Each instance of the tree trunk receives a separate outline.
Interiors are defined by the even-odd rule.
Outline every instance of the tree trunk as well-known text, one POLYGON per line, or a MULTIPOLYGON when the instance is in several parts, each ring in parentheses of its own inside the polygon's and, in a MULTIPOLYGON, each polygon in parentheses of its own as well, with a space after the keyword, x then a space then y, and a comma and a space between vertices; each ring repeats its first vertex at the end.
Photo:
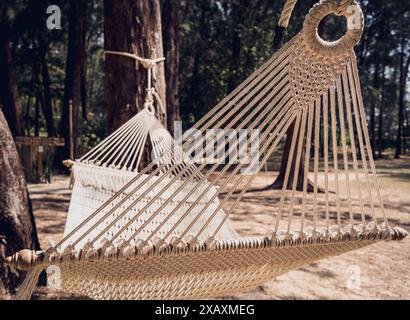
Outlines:
MULTIPOLYGON (((127 1, 123 0, 104 0, 104 37, 106 50, 128 52, 146 58, 158 58, 163 57, 162 30, 159 0, 148 1, 144 0, 127 1)), ((130 58, 113 55, 106 55, 106 84, 107 122, 108 131, 112 132, 123 124, 143 108, 147 85, 147 71, 130 58)), ((156 66, 153 85, 165 106, 165 79, 164 64, 160 63, 156 66)), ((139 165, 143 166, 150 162, 150 154, 146 151, 139 165)), ((160 114, 161 122, 166 126, 166 114, 160 114)))
POLYGON ((410 54, 407 58, 407 62, 405 59, 405 44, 404 37, 401 44, 400 61, 400 75, 399 92, 398 125, 396 139, 396 143, 395 158, 399 158, 402 152, 402 140, 404 117, 405 101, 406 85, 407 77, 409 69, 410 63, 410 54))
POLYGON ((87 86, 86 69, 85 62, 81 70, 81 103, 82 107, 81 111, 83 120, 86 121, 88 120, 87 109, 87 86))
POLYGON ((1 22, 0 23, 0 104, 2 105, 3 111, 11 130, 13 136, 20 136, 24 135, 22 115, 22 107, 18 92, 15 73, 12 61, 8 26, 1 22))
MULTIPOLYGON (((377 158, 377 155, 375 153, 376 147, 375 149, 376 143, 376 136, 375 132, 376 122, 376 113, 377 103, 380 100, 373 97, 371 106, 370 115, 370 140, 373 156, 375 158, 377 158)), ((376 64, 374 73, 373 84, 374 87, 377 91, 379 88, 379 64, 376 64)))
POLYGON ((8 126, 0 109, 0 296, 9 293, 14 294, 16 288, 22 281, 24 273, 3 266, 2 262, 5 256, 9 256, 18 251, 26 248, 36 250, 40 249, 36 231, 34 218, 32 212, 29 198, 26 183, 17 150, 8 126))
POLYGON ((163 6, 163 12, 162 16, 163 28, 164 45, 165 59, 166 92, 167 110, 167 128, 173 136, 175 130, 174 125, 174 121, 180 121, 179 89, 179 24, 180 0, 166 0, 163 6))
POLYGON ((84 21, 85 17, 84 12, 86 8, 86 0, 71 0, 68 17, 69 23, 69 30, 68 47, 66 65, 66 73, 62 115, 61 121, 60 134, 65 140, 65 146, 56 154, 57 168, 61 168, 61 161, 69 158, 72 149, 73 153, 72 157, 77 158, 77 143, 79 115, 81 108, 81 85, 82 79, 81 75, 85 59, 85 34, 84 21), (70 102, 72 105, 72 132, 70 132, 70 102))
MULTIPOLYGON (((188 125, 190 126, 200 119, 202 110, 200 104, 195 97, 201 94, 199 89, 200 75, 201 74, 200 69, 206 54, 209 40, 211 36, 208 28, 202 28, 198 27, 196 30, 196 34, 192 36, 194 42, 191 47, 192 53, 192 63, 190 80, 187 86, 187 93, 189 104, 181 104, 181 112, 183 116, 189 119, 188 125)), ((208 18, 211 14, 211 2, 206 0, 200 0, 198 7, 198 26, 202 26, 207 24, 208 18)), ((187 4, 185 11, 190 10, 187 4)))
POLYGON ((386 94, 385 89, 386 83, 385 74, 386 66, 387 65, 383 64, 381 78, 381 93, 380 104, 379 113, 378 134, 378 157, 382 159, 382 153, 384 149, 383 128, 384 107, 385 101, 385 96, 386 94))
MULTIPOLYGON (((150 1, 138 0, 133 1, 117 0, 104 0, 104 37, 106 50, 129 52, 145 58, 158 58, 163 56, 161 21, 159 0, 150 1)), ((147 84, 147 75, 144 68, 128 58, 114 55, 106 55, 106 97, 108 112, 108 131, 111 132, 119 127, 143 108, 147 84)), ((165 101, 165 84, 164 67, 162 63, 157 66, 155 71, 156 77, 154 87, 164 103, 165 101)))
MULTIPOLYGON (((282 189, 285 182, 286 167, 287 167, 289 159, 289 155, 291 148, 292 140, 295 124, 295 122, 293 122, 288 129, 286 135, 286 139, 281 161, 280 169, 278 175, 275 180, 271 185, 267 186, 267 189, 282 189)), ((296 190, 301 191, 303 190, 303 185, 305 174, 305 147, 303 145, 300 159, 299 172, 297 173, 296 190)), ((277 25, 273 48, 278 49, 282 45, 284 36, 285 30, 277 25)), ((293 158, 291 162, 291 167, 287 185, 285 189, 292 189, 293 181, 295 173, 294 166, 295 168, 297 157, 297 152, 294 152, 293 158)), ((318 28, 318 32, 321 36, 324 31, 325 20, 322 20, 319 24, 318 28)), ((314 190, 313 184, 308 178, 306 192, 313 192, 314 190)), ((320 187, 318 187, 318 192, 323 192, 324 190, 320 187)), ((296 142, 295 149, 296 151, 299 145, 296 142)))
POLYGON ((46 122, 47 132, 49 137, 55 137, 55 129, 53 116, 52 101, 52 95, 50 87, 51 83, 50 82, 50 77, 48 68, 47 63, 48 50, 47 45, 42 38, 42 42, 40 50, 41 58, 41 62, 42 84, 44 93, 43 96, 43 114, 46 122))
POLYGON ((230 75, 228 81, 228 92, 232 92, 237 86, 240 80, 238 76, 240 65, 240 60, 242 48, 242 43, 241 38, 243 18, 243 8, 245 5, 243 0, 238 1, 232 1, 232 19, 233 21, 231 57, 230 70, 230 75))
MULTIPOLYGON (((267 187, 269 189, 282 189, 284 184, 286 169, 288 162, 291 146, 295 123, 292 123, 288 130, 282 158, 279 173, 275 180, 272 184, 267 187)), ((296 184, 296 190, 301 191, 303 190, 303 186, 305 169, 304 165, 305 161, 305 147, 303 147, 301 152, 299 169, 298 176, 296 184)), ((294 169, 291 169, 290 172, 286 189, 292 189, 293 181, 295 173, 294 169)), ((313 184, 308 178, 306 192, 313 192, 314 190, 313 184)), ((294 152, 294 154, 291 165, 291 168, 295 168, 297 157, 297 152, 294 152)), ((318 186, 318 192, 323 192, 322 188, 318 186)), ((295 150, 297 150, 297 143, 295 146, 295 150)))

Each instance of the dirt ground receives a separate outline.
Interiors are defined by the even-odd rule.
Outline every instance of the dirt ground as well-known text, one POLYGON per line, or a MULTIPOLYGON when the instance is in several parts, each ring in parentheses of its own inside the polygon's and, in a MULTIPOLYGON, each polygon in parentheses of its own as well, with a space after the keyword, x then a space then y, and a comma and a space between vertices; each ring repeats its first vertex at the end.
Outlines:
MULTIPOLYGON (((321 261, 288 273, 270 281, 251 291, 235 295, 227 299, 410 299, 410 236, 401 242, 384 242, 353 252, 321 261)), ((62 236, 70 198, 69 181, 67 177, 57 176, 51 185, 30 185, 29 188, 34 210, 40 241, 43 248, 49 247, 50 241, 58 241, 62 236)), ((385 206, 392 223, 400 226, 410 231, 410 156, 397 160, 388 159, 376 161, 380 179, 385 206)), ((241 235, 258 235, 265 234, 267 223, 271 223, 272 219, 269 208, 274 191, 263 191, 246 194, 240 205, 231 218, 232 224, 241 235)), ((44 289, 38 289, 34 295, 35 299, 67 299, 73 296, 52 293, 44 289)), ((259 174, 255 182, 257 187, 262 187, 271 182, 273 173, 269 172, 259 174)))

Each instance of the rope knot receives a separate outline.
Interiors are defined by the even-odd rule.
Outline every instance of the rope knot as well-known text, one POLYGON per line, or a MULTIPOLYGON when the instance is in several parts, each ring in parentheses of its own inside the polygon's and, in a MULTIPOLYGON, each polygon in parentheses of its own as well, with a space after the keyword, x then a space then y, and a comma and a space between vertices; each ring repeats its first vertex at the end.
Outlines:
POLYGON ((147 59, 143 58, 139 60, 138 61, 147 69, 151 69, 155 68, 157 63, 156 64, 155 60, 147 59))

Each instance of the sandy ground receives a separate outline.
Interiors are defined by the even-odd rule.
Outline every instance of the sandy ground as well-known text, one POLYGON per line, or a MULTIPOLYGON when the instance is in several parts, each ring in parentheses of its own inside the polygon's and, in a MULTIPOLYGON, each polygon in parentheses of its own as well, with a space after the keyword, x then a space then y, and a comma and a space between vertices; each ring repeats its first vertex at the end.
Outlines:
MULTIPOLYGON (((410 237, 407 237, 403 242, 384 242, 360 250, 324 260, 290 272, 268 282, 249 292, 241 293, 232 297, 225 297, 231 299, 410 299, 410 237)), ((68 187, 68 177, 55 177, 52 184, 44 185, 30 185, 29 188, 34 210, 40 241, 43 248, 49 247, 50 241, 58 241, 62 236, 71 193, 68 187)), ((410 158, 406 157, 399 160, 379 160, 376 165, 378 169, 385 205, 392 222, 410 231, 410 158)), ((266 233, 268 223, 272 222, 272 217, 269 213, 273 198, 277 198, 276 191, 263 191, 246 194, 240 205, 234 212, 231 218, 232 224, 241 235, 262 235, 266 233)), ((45 289, 38 289, 34 295, 35 299, 62 299, 73 298, 73 296, 49 292, 45 289)), ((271 181, 272 173, 260 173, 255 181, 255 187, 263 187, 271 181)))

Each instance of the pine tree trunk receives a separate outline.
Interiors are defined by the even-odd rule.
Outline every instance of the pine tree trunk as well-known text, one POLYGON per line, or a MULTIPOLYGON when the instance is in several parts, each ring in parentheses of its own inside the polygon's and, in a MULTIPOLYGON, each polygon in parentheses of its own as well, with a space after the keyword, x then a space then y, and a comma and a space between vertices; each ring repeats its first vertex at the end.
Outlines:
POLYGON ((15 73, 12 62, 11 50, 10 45, 10 40, 8 34, 8 26, 4 24, 0 20, 0 104, 2 105, 3 111, 11 130, 13 136, 20 136, 24 135, 22 116, 22 107, 18 92, 15 73))
POLYGON ((61 169, 61 161, 72 157, 77 158, 78 142, 77 143, 79 115, 81 108, 81 92, 82 70, 85 59, 85 34, 84 21, 85 17, 84 12, 86 8, 86 0, 71 0, 68 17, 69 21, 69 33, 65 85, 61 123, 60 131, 60 135, 65 138, 65 146, 56 154, 56 167, 61 169), (70 132, 70 102, 72 105, 72 132, 70 132))
MULTIPOLYGON (((275 180, 271 185, 267 186, 268 189, 282 189, 285 182, 286 167, 287 167, 289 160, 289 156, 291 148, 292 140, 295 124, 295 122, 293 122, 287 131, 286 135, 286 139, 282 156, 281 163, 278 175, 275 180)), ((295 174, 297 174, 296 186, 296 190, 301 191, 303 190, 303 185, 305 177, 305 155, 306 149, 303 145, 300 159, 299 172, 296 173, 294 169, 296 165, 297 155, 295 151, 293 158, 290 163, 290 172, 287 183, 285 187, 287 189, 291 189, 292 187, 295 174)), ((273 46, 275 50, 279 49, 282 44, 285 31, 282 27, 278 26, 275 31, 276 32, 273 46)), ((314 188, 312 183, 307 177, 307 185, 306 192, 313 192, 314 188)), ((325 20, 322 20, 318 27, 318 33, 322 35, 324 31, 325 20)), ((318 192, 324 192, 323 188, 318 187, 318 192)), ((296 142, 295 149, 296 151, 299 145, 296 142)))
POLYGON ((378 134, 378 157, 382 159, 382 155, 384 148, 383 129, 384 109, 386 91, 386 87, 385 89, 386 83, 385 74, 386 66, 387 65, 383 64, 381 76, 381 91, 380 104, 379 113, 378 134))
POLYGON ((46 122, 47 132, 49 137, 55 137, 55 129, 53 116, 52 101, 52 95, 50 87, 51 85, 50 77, 47 62, 48 50, 47 45, 42 38, 42 46, 40 49, 41 59, 41 63, 42 85, 44 93, 43 94, 43 114, 46 122))
MULTIPOLYGON (((123 0, 104 0, 104 37, 106 50, 117 51, 132 53, 145 58, 158 58, 163 57, 162 30, 159 0, 148 1, 144 0, 127 1, 123 0)), ((143 108, 147 85, 147 72, 141 65, 137 65, 135 61, 127 57, 112 55, 106 55, 106 84, 107 122, 108 131, 112 132, 123 124, 143 108)), ((155 69, 154 86, 164 105, 166 104, 164 63, 159 63, 155 69)), ((140 163, 142 167, 149 162, 149 155, 147 151, 140 163)), ((160 118, 164 125, 166 125, 166 115, 162 114, 160 118)))
POLYGON ((167 111, 167 127, 171 134, 174 134, 174 122, 180 120, 179 91, 179 24, 180 0, 166 0, 163 6, 162 23, 163 21, 163 29, 165 60, 166 91, 167 111))
POLYGON ((395 158, 399 158, 402 153, 402 141, 403 131, 404 117, 405 101, 406 85, 408 73, 410 65, 410 54, 407 58, 407 62, 405 59, 404 41, 403 39, 401 44, 400 61, 400 75, 399 92, 398 125, 396 139, 395 158))
POLYGON ((37 237, 34 219, 32 212, 26 184, 26 182, 14 141, 6 121, 0 109, 0 296, 11 293, 14 294, 16 289, 23 279, 24 273, 4 267, 2 263, 5 256, 9 256, 18 251, 25 248, 39 250, 39 242, 37 237))
MULTIPOLYGON (((106 50, 129 52, 145 58, 158 58, 163 56, 161 21, 159 0, 150 1, 138 0, 133 1, 117 0, 104 0, 104 37, 106 50)), ((119 127, 139 111, 143 107, 147 84, 147 76, 144 68, 131 59, 124 57, 112 55, 106 55, 106 99, 108 110, 108 129, 110 133, 119 127)), ((164 67, 161 62, 156 68, 156 75, 155 88, 164 103, 165 101, 165 84, 164 67)))
MULTIPOLYGON (((371 148, 373 153, 373 157, 377 159, 377 156, 375 152, 376 148, 376 135, 375 131, 376 123, 376 111, 377 105, 379 101, 375 98, 373 96, 370 114, 370 138, 371 148)), ((375 69, 373 81, 373 85, 376 90, 378 90, 380 85, 379 84, 379 64, 377 63, 375 67, 375 69)))
POLYGON ((228 92, 232 92, 236 88, 239 83, 240 79, 238 76, 240 66, 240 62, 242 47, 241 34, 242 30, 243 16, 243 8, 245 5, 243 0, 236 2, 237 1, 232 2, 232 18, 233 22, 232 39, 231 58, 230 71, 230 75, 228 81, 228 92))
POLYGON ((81 102, 82 110, 81 108, 82 117, 84 121, 88 121, 87 102, 88 101, 87 96, 87 79, 85 62, 81 70, 81 102))

